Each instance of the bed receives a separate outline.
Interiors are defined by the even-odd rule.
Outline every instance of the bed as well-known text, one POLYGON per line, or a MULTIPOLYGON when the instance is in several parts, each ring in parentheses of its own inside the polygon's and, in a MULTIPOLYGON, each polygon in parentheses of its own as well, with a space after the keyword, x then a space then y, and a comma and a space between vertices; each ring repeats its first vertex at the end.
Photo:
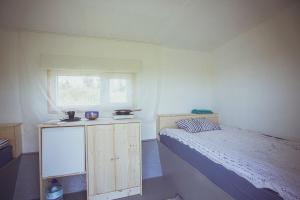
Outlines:
POLYGON ((256 200, 299 199, 300 189, 300 144, 269 136, 253 132, 245 131, 228 127, 222 127, 222 130, 205 132, 198 134, 189 133, 176 128, 175 122, 180 119, 204 117, 218 123, 218 115, 188 115, 159 115, 157 123, 159 146, 162 166, 164 175, 169 182, 169 184, 173 184, 184 199, 193 200, 199 199, 200 195, 204 199, 221 199, 256 200))
POLYGON ((12 147, 13 146, 9 145, 1 149, 0 150, 0 168, 4 167, 4 166, 12 160, 12 147))

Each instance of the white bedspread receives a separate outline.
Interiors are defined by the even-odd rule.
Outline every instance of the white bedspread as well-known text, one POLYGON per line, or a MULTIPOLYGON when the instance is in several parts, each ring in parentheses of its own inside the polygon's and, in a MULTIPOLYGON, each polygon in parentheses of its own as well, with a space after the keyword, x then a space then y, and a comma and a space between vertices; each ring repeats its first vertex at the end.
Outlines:
POLYGON ((268 188, 279 193, 286 200, 300 200, 300 143, 277 139, 254 132, 247 131, 226 127, 222 127, 223 130, 213 131, 198 133, 189 133, 181 129, 163 129, 160 134, 169 136, 183 143, 196 150, 216 163, 220 164, 242 177, 246 179, 258 188, 268 188))

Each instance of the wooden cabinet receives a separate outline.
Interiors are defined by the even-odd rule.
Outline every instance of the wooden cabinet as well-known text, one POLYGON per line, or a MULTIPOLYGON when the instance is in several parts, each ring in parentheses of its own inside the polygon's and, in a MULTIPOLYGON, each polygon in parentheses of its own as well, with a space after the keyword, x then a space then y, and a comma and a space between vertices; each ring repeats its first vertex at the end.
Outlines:
POLYGON ((90 126, 86 129, 88 129, 87 139, 88 145, 87 159, 88 167, 89 193, 89 196, 115 191, 115 160, 114 145, 113 147, 114 142, 113 125, 97 125, 95 126, 90 126))
MULTIPOLYGON (((92 200, 110 200, 138 194, 142 194, 141 167, 141 142, 140 121, 137 119, 115 120, 108 118, 103 118, 92 121, 84 121, 54 124, 41 124, 39 127, 40 185, 40 200, 45 199, 45 189, 48 181, 54 177, 61 178, 74 175, 86 173, 87 199, 92 200)), ((63 182, 63 186, 67 186, 69 182, 63 182)))
POLYGON ((87 126, 87 145, 88 147, 87 152, 88 174, 88 193, 89 199, 95 199, 99 200, 104 199, 114 199, 141 193, 141 154, 140 123, 122 123, 118 124, 87 126))
POLYGON ((118 124, 114 125, 115 142, 115 146, 116 164, 115 162, 116 168, 116 190, 120 190, 128 188, 136 187, 140 185, 141 176, 140 171, 140 143, 139 128, 139 124, 135 123, 130 124, 118 124))
POLYGON ((0 124, 0 138, 4 138, 8 139, 9 144, 12 145, 13 157, 15 158, 19 156, 22 152, 22 144, 21 127, 21 123, 10 123, 6 124, 0 124))

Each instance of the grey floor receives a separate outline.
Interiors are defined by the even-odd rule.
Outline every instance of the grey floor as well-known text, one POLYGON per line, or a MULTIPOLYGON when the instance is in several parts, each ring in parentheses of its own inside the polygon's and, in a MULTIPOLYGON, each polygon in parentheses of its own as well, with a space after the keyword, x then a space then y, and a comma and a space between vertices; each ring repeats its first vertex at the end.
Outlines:
MULTIPOLYGON (((39 198, 39 189, 38 166, 38 153, 28 154, 23 155, 18 159, 14 160, 4 167, 0 169, 0 200, 31 200, 39 198)), ((121 200, 163 200, 175 196, 176 192, 173 187, 167 184, 162 174, 160 163, 157 142, 154 140, 149 141, 142 143, 143 167, 143 196, 139 195, 120 199, 121 200)), ((64 196, 64 200, 82 200, 87 198, 85 192, 76 192, 64 196)), ((67 190, 78 190, 80 189, 75 187, 81 187, 80 181, 85 178, 79 178, 79 183, 75 185, 72 179, 72 186, 67 190)))

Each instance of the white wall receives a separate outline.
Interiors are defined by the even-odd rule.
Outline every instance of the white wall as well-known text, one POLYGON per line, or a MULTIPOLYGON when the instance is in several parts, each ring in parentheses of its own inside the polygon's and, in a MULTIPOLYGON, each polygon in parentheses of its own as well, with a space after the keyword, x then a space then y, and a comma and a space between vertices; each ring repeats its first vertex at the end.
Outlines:
MULTIPOLYGON (((17 82, 12 83, 13 86, 5 86, 10 92, 20 96, 15 98, 15 101, 19 102, 19 108, 22 108, 21 119, 14 116, 9 118, 1 113, 0 123, 7 120, 14 121, 16 120, 24 122, 23 143, 23 152, 32 152, 37 151, 37 124, 54 116, 47 114, 47 90, 46 71, 40 67, 41 64, 40 55, 62 55, 96 57, 116 59, 130 59, 142 61, 142 69, 138 76, 138 82, 137 101, 138 107, 144 110, 138 115, 142 120, 142 139, 149 139, 155 138, 155 122, 157 113, 168 113, 189 112, 192 108, 199 107, 211 107, 211 103, 212 96, 209 84, 209 78, 211 75, 211 56, 207 53, 170 49, 166 49, 160 46, 142 43, 123 41, 108 40, 104 39, 83 37, 75 37, 63 35, 28 32, 19 32, 10 34, 17 46, 17 55, 9 53, 9 56, 16 60, 19 72, 19 77, 15 73, 12 78, 20 81, 19 88, 17 82), (174 101, 175 98, 182 93, 180 101, 174 101), (189 87, 188 91, 185 87, 189 87)), ((7 99, 7 104, 3 104, 3 109, 16 109, 15 104, 10 95, 7 99)), ((5 84, 9 84, 10 79, 5 79, 5 84)), ((1 94, 6 91, 1 89, 1 94)), ((6 57, 8 54, 1 54, 6 57)))
POLYGON ((6 122, 22 122, 22 117, 20 103, 19 88, 19 84, 17 68, 17 62, 16 58, 17 52, 17 35, 15 32, 5 31, 0 31, 0 121, 5 123, 6 122))
POLYGON ((297 8, 292 8, 222 46, 212 53, 164 48, 160 46, 142 43, 52 34, 43 33, 0 31, 0 84, 0 123, 20 121, 24 122, 23 143, 23 152, 37 152, 37 124, 52 117, 47 112, 47 90, 46 71, 40 68, 40 56, 49 54, 139 60, 142 64, 142 69, 138 77, 138 106, 144 110, 138 115, 143 120, 142 135, 143 139, 150 139, 155 137, 155 119, 157 113, 179 113, 188 112, 194 108, 212 108, 220 113, 221 121, 226 124, 247 129, 261 131, 277 136, 300 139, 299 133, 300 125, 297 115, 300 111, 299 77, 300 73, 299 38, 299 3, 297 8))
POLYGON ((216 76, 215 105, 215 110, 220 113, 222 123, 246 129, 261 131, 276 136, 300 140, 300 122, 299 118, 300 108, 300 24, 300 3, 277 16, 229 42, 214 51, 214 55, 216 76))
POLYGON ((192 108, 206 108, 211 109, 212 105, 212 80, 213 74, 212 57, 210 53, 184 50, 179 50, 163 48, 161 55, 161 80, 159 90, 160 96, 158 110, 159 113, 190 113, 192 108))

